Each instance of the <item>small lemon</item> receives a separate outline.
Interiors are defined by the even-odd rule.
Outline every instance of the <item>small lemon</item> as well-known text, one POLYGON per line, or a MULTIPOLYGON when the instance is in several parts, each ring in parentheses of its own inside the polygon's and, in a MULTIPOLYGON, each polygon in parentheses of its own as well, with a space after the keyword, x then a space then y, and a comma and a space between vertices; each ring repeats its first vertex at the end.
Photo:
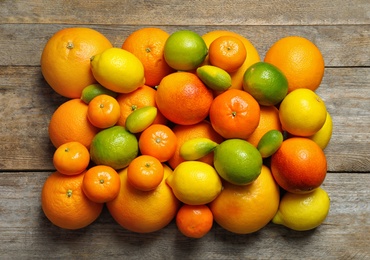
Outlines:
POLYGON ((120 93, 130 93, 145 83, 144 72, 144 67, 140 60, 133 54, 125 50, 118 48, 110 48, 92 57, 90 62, 92 73, 97 81, 106 88, 112 91, 120 93))
POLYGON ((168 185, 172 188, 173 192, 177 198, 181 201, 186 204, 193 205, 199 205, 206 204, 214 200, 220 193, 222 189, 222 183, 220 178, 216 171, 213 167, 206 163, 198 161, 186 161, 179 164, 174 170, 172 174, 167 177, 166 181, 168 185))
POLYGON ((329 113, 327 112, 326 120, 322 128, 317 132, 313 135, 309 137, 311 139, 317 143, 322 149, 325 149, 329 142, 331 138, 333 129, 333 124, 332 119, 329 113))
POLYGON ((293 135, 306 137, 310 136, 314 134, 321 129, 325 122, 327 114, 326 107, 324 101, 313 91, 309 89, 301 88, 292 91, 284 98, 280 105, 279 110, 279 116, 283 129, 293 135))
POLYGON ((322 223, 326 218, 328 214, 330 206, 330 199, 326 191, 320 187, 311 192, 304 194, 296 194, 288 192, 283 196, 280 202, 279 208, 276 214, 272 220, 273 223, 283 225, 289 228, 297 231, 301 231, 310 230, 315 228, 322 224, 322 223))

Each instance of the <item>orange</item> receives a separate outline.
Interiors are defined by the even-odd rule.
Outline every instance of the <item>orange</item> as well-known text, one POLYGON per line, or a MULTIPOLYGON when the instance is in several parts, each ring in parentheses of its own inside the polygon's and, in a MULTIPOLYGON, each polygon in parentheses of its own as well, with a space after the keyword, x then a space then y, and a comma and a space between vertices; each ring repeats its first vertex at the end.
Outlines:
POLYGON ((264 134, 271 130, 277 130, 281 132, 282 132, 282 129, 281 124, 279 118, 279 110, 274 106, 260 106, 260 118, 259 123, 257 127, 254 131, 246 140, 256 147, 257 147, 258 143, 264 134))
POLYGON ((153 124, 142 132, 139 138, 139 147, 141 154, 150 155, 156 158, 161 162, 168 161, 174 154, 176 150, 177 144, 177 138, 175 134, 172 129, 165 125, 159 124, 153 124))
POLYGON ((235 71, 240 68, 243 64, 246 58, 247 54, 245 46, 241 40, 233 36, 221 36, 216 39, 210 44, 209 49, 209 62, 213 65, 225 70, 230 73, 235 71))
MULTIPOLYGON (((205 120, 201 122, 193 125, 178 125, 174 126, 172 130, 175 134, 177 138, 177 143, 175 152, 172 157, 168 160, 168 164, 170 165, 173 170, 176 166, 185 160, 180 156, 180 149, 183 143, 191 139, 200 137, 204 137, 208 138, 217 143, 221 143, 224 139, 214 130, 209 122, 205 120)), ((214 153, 212 152, 198 160, 201 161, 210 164, 208 165, 213 165, 213 159, 214 153)))
POLYGON ((41 203, 43 211, 47 218, 55 225, 62 228, 74 230, 86 227, 98 218, 103 208, 103 203, 96 203, 88 199, 82 190, 82 184, 84 176, 84 172, 78 175, 68 176, 60 173, 56 171, 49 176, 44 183, 41 194, 41 203))
POLYGON ((162 180, 164 175, 164 171, 162 163, 156 158, 152 156, 148 155, 141 155, 132 160, 127 169, 127 178, 129 183, 136 188, 143 191, 147 191, 155 189, 160 184, 162 180))
POLYGON ((153 87, 158 85, 163 77, 173 72, 174 71, 166 62, 164 58, 164 47, 165 43, 169 36, 167 32, 159 28, 149 28, 142 28, 131 33, 124 41, 122 45, 122 49, 124 49, 134 54, 142 63, 144 67, 144 72, 146 84, 153 87))
POLYGON ((279 191, 279 187, 274 180, 268 167, 264 166, 263 165, 261 173, 255 181, 249 185, 235 185, 224 181, 224 188, 218 197, 213 201, 209 205, 214 217, 215 222, 228 231, 239 234, 247 234, 255 232, 261 229, 269 223, 276 213, 278 209, 280 196, 279 191))
POLYGON ((179 210, 176 216, 176 224, 180 232, 184 235, 191 238, 200 238, 207 234, 211 229, 213 225, 213 215, 211 211, 207 205, 190 205, 184 204, 179 210))
POLYGON ((258 102, 248 93, 242 90, 236 89, 229 89, 216 97, 213 102, 210 109, 209 116, 212 125, 216 132, 225 138, 238 138, 245 139, 254 132, 258 125, 260 117, 260 108, 258 102))
POLYGON ((163 78, 157 89, 156 102, 159 111, 169 120, 177 124, 190 125, 198 123, 205 119, 208 115, 209 109, 213 100, 213 95, 211 90, 205 86, 203 82, 194 74, 189 72, 175 72, 163 78))
POLYGON ((82 173, 88 167, 90 160, 90 154, 88 149, 82 144, 78 142, 68 142, 58 147, 54 153, 53 158, 53 163, 56 170, 63 174, 70 175, 74 175, 82 173))
MULTIPOLYGON (((216 30, 205 33, 202 37, 206 43, 206 44, 209 49, 210 44, 216 39, 221 36, 231 36, 235 37, 239 39, 243 42, 247 52, 247 56, 242 66, 236 71, 230 74, 232 80, 232 84, 231 88, 242 89, 243 81, 243 76, 246 70, 253 64, 260 61, 260 57, 258 51, 248 39, 241 35, 235 32, 224 30, 216 30)), ((209 56, 207 56, 205 64, 209 63, 209 56)))
MULTIPOLYGON (((119 94, 116 98, 120 106, 121 111, 120 112, 120 117, 116 125, 125 126, 126 120, 129 115, 134 111, 140 108, 147 106, 153 106, 157 107, 155 99, 157 93, 155 89, 149 86, 143 85, 134 91, 129 93, 119 94)), ((157 115, 155 121, 152 123, 167 124, 167 119, 157 110, 157 115)))
POLYGON ((87 115, 90 122, 95 126, 99 128, 107 128, 115 125, 118 121, 120 117, 120 107, 118 101, 114 97, 104 94, 97 96, 90 101, 88 105, 88 111, 87 115))
POLYGON ((75 141, 79 142, 89 148, 92 140, 96 133, 98 133, 99 129, 92 125, 89 121, 87 117, 88 105, 84 103, 81 99, 72 99, 65 102, 58 107, 53 114, 50 120, 48 127, 48 131, 50 139, 54 146, 57 148, 61 145, 68 142, 75 141))
POLYGON ((83 88, 96 82, 90 69, 90 58, 95 55, 109 48, 113 47, 110 41, 102 34, 94 29, 86 28, 65 28, 55 33, 48 41, 44 47, 41 58, 41 71, 48 84, 58 93, 63 96, 70 98, 80 98, 83 88))
POLYGON ((317 46, 309 40, 305 38, 297 36, 289 36, 280 39, 271 46, 266 53, 264 61, 272 64, 279 68, 285 75, 288 81, 288 93, 298 88, 307 88, 315 91, 321 83, 324 73, 325 66, 323 57, 317 46))
POLYGON ((96 165, 98 166, 94 166, 86 171, 83 181, 82 186, 83 191, 88 198, 93 201, 99 203, 104 203, 112 200, 117 197, 120 189, 120 181, 118 173, 110 166, 100 165, 96 165))
POLYGON ((127 177, 127 168, 119 172, 121 182, 121 186, 119 194, 114 200, 106 203, 108 210, 117 223, 119 223, 122 227, 134 232, 141 233, 147 233, 159 230, 168 225, 175 217, 180 204, 172 192, 171 188, 165 183, 165 180, 169 174, 172 174, 172 170, 168 166, 164 165, 164 177, 158 187, 151 191, 142 191, 135 188, 129 184, 127 177))
POLYGON ((307 193, 319 187, 323 182, 326 176, 327 168, 327 162, 325 154, 318 144, 317 144, 311 139, 303 137, 295 137, 284 140, 280 147, 271 157, 271 171, 277 183, 284 189, 292 193, 307 193))

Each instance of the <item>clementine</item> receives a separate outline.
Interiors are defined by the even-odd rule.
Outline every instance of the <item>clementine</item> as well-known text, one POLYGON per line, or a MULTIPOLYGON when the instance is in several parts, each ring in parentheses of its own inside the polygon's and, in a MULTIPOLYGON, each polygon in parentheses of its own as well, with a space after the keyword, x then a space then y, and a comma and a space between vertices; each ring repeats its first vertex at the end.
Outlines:
POLYGON ((88 110, 87 115, 90 122, 95 126, 99 128, 107 128, 115 125, 118 121, 120 117, 120 107, 118 101, 113 97, 109 95, 103 94, 97 96, 90 101, 88 105, 88 110))

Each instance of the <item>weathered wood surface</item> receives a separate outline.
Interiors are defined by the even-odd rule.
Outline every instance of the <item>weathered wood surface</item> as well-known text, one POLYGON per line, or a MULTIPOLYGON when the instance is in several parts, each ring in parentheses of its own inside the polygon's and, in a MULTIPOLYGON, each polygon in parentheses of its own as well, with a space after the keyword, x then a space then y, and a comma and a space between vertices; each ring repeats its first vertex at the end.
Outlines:
POLYGON ((366 0, 346 1, 218 1, 23 1, 0 1, 0 113, 0 259, 67 258, 100 259, 104 258, 161 259, 268 259, 370 259, 370 192, 368 187, 370 182, 370 3, 366 0), (325 76, 318 92, 325 101, 334 121, 334 132, 330 144, 325 151, 328 159, 329 171, 324 187, 331 197, 331 210, 324 224, 311 232, 296 232, 271 224, 255 234, 247 235, 234 235, 215 225, 210 233, 201 240, 187 239, 178 232, 174 223, 159 231, 151 234, 135 234, 120 227, 105 210, 96 222, 84 229, 77 231, 62 230, 52 225, 45 217, 40 206, 40 193, 44 180, 53 170, 51 158, 54 150, 47 136, 47 127, 51 114, 65 99, 57 95, 43 80, 40 70, 39 61, 42 49, 48 38, 59 29, 72 26, 87 26, 98 30, 107 36, 115 46, 120 46, 129 33, 141 27, 154 26, 162 28, 169 32, 187 28, 202 34, 212 30, 223 29, 235 31, 247 37, 256 47, 262 59, 270 45, 281 37, 294 34, 304 36, 315 42, 323 53, 326 64, 325 76))

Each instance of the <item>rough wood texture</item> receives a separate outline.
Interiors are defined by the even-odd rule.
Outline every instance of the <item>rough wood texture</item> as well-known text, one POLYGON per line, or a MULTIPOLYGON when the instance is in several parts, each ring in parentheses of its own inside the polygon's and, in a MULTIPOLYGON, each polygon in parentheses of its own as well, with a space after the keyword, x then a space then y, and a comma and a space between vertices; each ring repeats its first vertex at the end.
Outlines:
POLYGON ((370 2, 366 0, 344 1, 337 0, 329 1, 203 1, 50 1, 6 1, 0 1, 0 102, 2 106, 0 113, 0 254, 2 259, 55 258, 101 259, 105 258, 156 259, 321 259, 369 259, 370 207, 370 158, 370 2), (40 192, 44 181, 53 170, 51 158, 54 150, 47 136, 47 125, 54 110, 66 99, 56 94, 45 82, 40 71, 39 61, 42 49, 49 37, 59 29, 73 26, 88 26, 105 34, 117 48, 131 32, 142 27, 153 26, 162 28, 171 33, 180 29, 191 29, 201 34, 218 29, 232 30, 245 36, 255 45, 262 59, 268 49, 277 39, 289 35, 301 35, 314 41, 323 53, 326 64, 325 76, 318 92, 325 101, 334 121, 334 132, 330 144, 325 151, 328 159, 329 173, 323 185, 331 197, 331 209, 328 217, 320 228, 307 232, 295 232, 280 226, 269 224, 260 231, 250 235, 236 235, 228 232, 215 224, 211 232, 201 240, 187 239, 178 232, 174 223, 159 231, 149 234, 136 234, 123 229, 116 223, 105 209, 97 221, 85 229, 74 231, 62 230, 52 225, 46 218, 40 206, 40 192))

